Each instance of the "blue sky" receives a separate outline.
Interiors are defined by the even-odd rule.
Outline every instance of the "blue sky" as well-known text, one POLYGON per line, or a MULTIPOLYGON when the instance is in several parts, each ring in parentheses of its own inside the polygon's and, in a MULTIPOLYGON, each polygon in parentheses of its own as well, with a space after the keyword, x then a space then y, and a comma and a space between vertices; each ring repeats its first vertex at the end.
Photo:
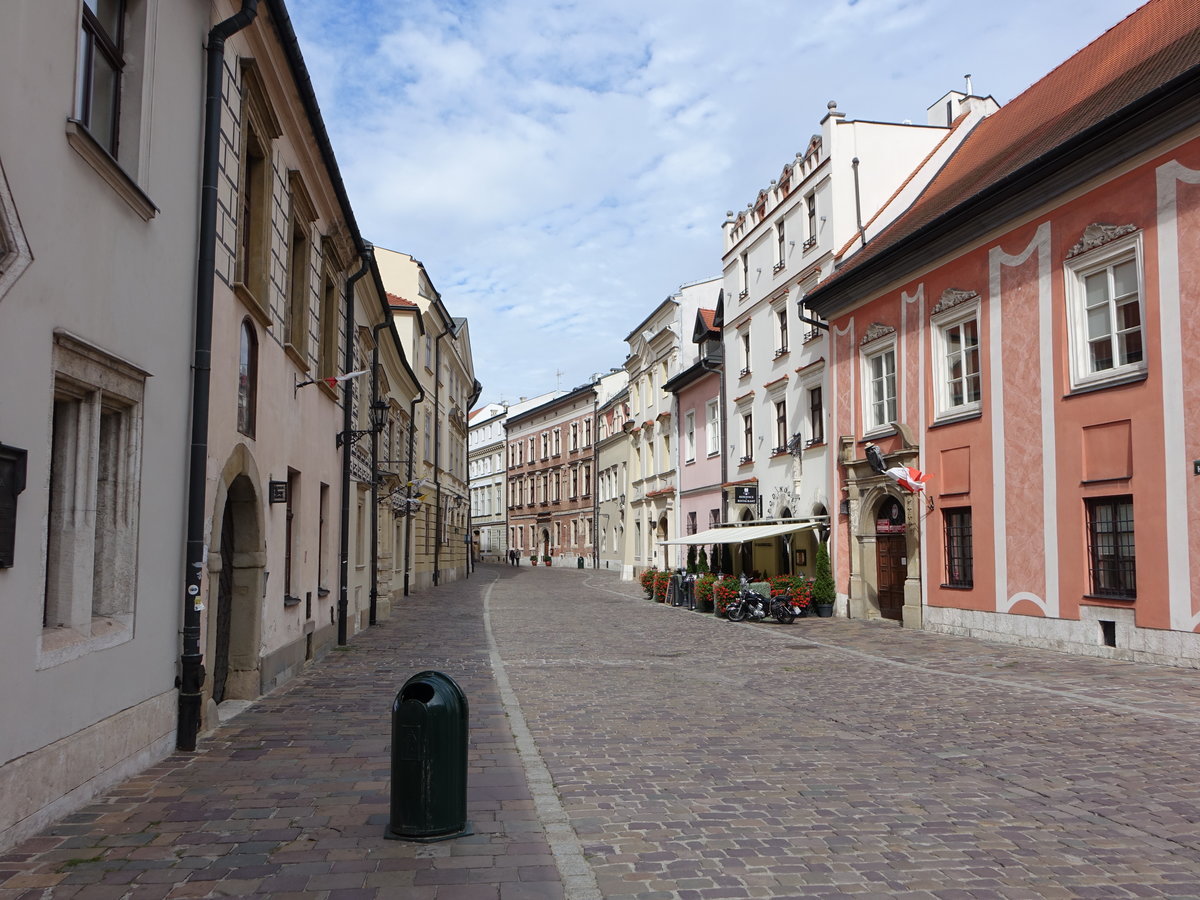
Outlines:
POLYGON ((719 275, 724 211, 744 207, 816 133, 830 99, 848 118, 924 122, 926 108, 971 73, 974 91, 1005 103, 1140 5, 1134 0, 1008 0, 1002 3, 969 0, 502 0, 289 0, 288 4, 361 229, 369 241, 420 258, 453 315, 468 317, 482 404, 576 386, 625 360, 624 337, 678 285, 719 275))

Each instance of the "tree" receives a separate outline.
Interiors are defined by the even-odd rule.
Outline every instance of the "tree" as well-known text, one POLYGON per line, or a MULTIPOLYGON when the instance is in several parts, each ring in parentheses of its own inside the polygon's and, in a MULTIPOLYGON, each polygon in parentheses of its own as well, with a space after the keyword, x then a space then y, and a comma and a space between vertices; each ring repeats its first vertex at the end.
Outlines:
POLYGON ((686 569, 688 573, 692 574, 696 573, 697 561, 696 545, 688 545, 686 569))
POLYGON ((815 575, 812 594, 812 599, 815 604, 832 603, 836 600, 836 584, 832 574, 831 563, 826 543, 822 542, 818 547, 815 562, 815 575))
POLYGON ((697 571, 701 573, 709 573, 709 566, 708 557, 705 549, 702 546, 699 550, 697 566, 697 571))

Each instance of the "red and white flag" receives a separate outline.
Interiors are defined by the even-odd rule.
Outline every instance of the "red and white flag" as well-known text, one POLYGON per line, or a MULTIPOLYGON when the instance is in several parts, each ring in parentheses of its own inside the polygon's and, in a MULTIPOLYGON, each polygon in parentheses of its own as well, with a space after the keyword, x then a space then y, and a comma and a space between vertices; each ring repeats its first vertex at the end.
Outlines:
POLYGON ((361 370, 336 376, 333 376, 322 379, 329 387, 333 388, 339 383, 361 375, 366 374, 370 370, 361 370))
POLYGON ((910 467, 901 467, 897 466, 885 470, 884 474, 896 481, 900 486, 913 493, 925 490, 925 482, 929 476, 917 469, 910 467))

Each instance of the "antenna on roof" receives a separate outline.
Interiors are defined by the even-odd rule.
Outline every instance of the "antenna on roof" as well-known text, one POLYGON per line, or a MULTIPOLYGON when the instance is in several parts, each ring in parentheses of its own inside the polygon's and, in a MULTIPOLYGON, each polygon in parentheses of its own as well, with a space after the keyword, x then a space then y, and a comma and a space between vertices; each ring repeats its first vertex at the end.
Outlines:
POLYGON ((973 96, 972 82, 971 79, 972 77, 970 73, 968 73, 964 76, 965 80, 965 92, 967 96, 973 96))

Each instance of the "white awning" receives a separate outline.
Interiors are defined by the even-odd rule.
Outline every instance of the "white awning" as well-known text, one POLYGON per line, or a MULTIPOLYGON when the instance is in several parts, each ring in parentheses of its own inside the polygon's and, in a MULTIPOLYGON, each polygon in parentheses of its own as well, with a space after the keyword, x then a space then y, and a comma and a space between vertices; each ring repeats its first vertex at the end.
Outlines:
POLYGON ((677 539, 657 542, 661 545, 697 545, 742 543, 750 541, 764 539, 807 529, 819 529, 824 521, 810 521, 806 522, 790 522, 735 526, 713 528, 677 539))

